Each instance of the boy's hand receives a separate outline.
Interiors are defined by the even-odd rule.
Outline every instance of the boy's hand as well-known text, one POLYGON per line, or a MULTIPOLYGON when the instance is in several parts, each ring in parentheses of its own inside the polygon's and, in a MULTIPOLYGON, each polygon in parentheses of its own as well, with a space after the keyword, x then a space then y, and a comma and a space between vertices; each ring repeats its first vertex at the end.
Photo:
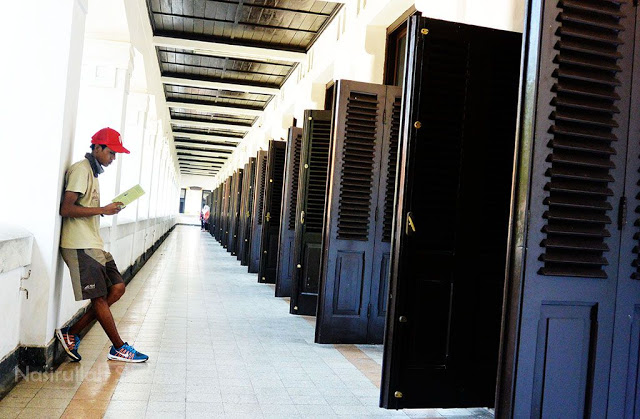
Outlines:
POLYGON ((113 202, 104 207, 103 208, 104 214, 107 215, 114 215, 119 213, 124 206, 125 205, 121 202, 113 202))

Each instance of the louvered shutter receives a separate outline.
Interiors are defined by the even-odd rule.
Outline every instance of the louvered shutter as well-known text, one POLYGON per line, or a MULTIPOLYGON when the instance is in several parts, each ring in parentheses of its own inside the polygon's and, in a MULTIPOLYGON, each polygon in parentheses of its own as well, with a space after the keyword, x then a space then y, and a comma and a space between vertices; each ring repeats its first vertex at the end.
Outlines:
POLYGON ((516 368, 505 373, 515 378, 511 391, 515 394, 511 416, 624 417, 624 402, 628 362, 639 355, 630 353, 630 342, 638 341, 639 335, 631 336, 635 305, 630 302, 628 284, 624 284, 623 266, 628 255, 619 253, 627 230, 620 231, 619 216, 624 196, 629 116, 637 112, 629 108, 635 25, 638 11, 631 1, 586 1, 562 0, 532 6, 527 73, 525 77, 527 88, 523 90, 524 123, 521 129, 523 161, 517 176, 525 182, 530 174, 530 184, 519 184, 515 236, 519 242, 511 247, 520 260, 513 260, 513 293, 508 301, 507 312, 514 316, 505 320, 510 335, 518 338, 506 343, 503 353, 514 355, 502 363, 516 368), (565 364, 566 360, 575 360, 570 368, 565 364), (620 329, 627 329, 623 338, 620 329))
POLYGON ((253 196, 252 215, 252 225, 250 242, 249 273, 258 273, 260 265, 260 250, 262 234, 262 210, 264 205, 263 201, 264 187, 264 183, 266 175, 266 167, 267 151, 259 150, 255 166, 255 172, 254 182, 252 190, 253 196))
POLYGON ((246 226, 247 216, 247 197, 249 174, 249 163, 247 162, 243 168, 243 174, 240 198, 239 217, 237 240, 237 259, 242 261, 242 256, 245 246, 245 239, 244 234, 246 226))
POLYGON ((264 197, 264 210, 263 229, 260 256, 259 282, 272 283, 276 283, 277 255, 278 243, 280 227, 280 218, 284 172, 284 166, 286 150, 286 142, 271 140, 269 143, 269 147, 266 172, 266 177, 264 197))
POLYGON ((275 297, 289 297, 291 294, 292 271, 296 268, 293 262, 293 245, 295 233, 296 208, 300 163, 300 158, 302 131, 302 128, 290 127, 288 133, 287 156, 285 167, 284 192, 283 191, 280 235, 277 262, 277 271, 275 293, 275 297))
POLYGON ((316 325, 316 343, 368 343, 368 324, 372 283, 378 197, 380 189, 380 169, 385 128, 384 124, 387 86, 343 80, 336 81, 335 102, 332 124, 331 158, 329 169, 326 222, 323 234, 320 295, 316 325))
POLYGON ((243 192, 246 201, 244 217, 245 217, 245 229, 241 238, 244 244, 244 246, 240 255, 241 259, 241 264, 246 267, 249 263, 250 245, 252 226, 253 199, 254 195, 253 193, 256 174, 256 157, 249 158, 247 175, 245 176, 246 180, 246 188, 243 192))
POLYGON ((264 215, 264 194, 266 183, 266 177, 267 173, 266 170, 267 162, 266 158, 260 162, 260 175, 258 197, 258 203, 257 212, 258 224, 262 224, 264 215))
POLYGON ((557 37, 556 41, 551 102, 554 108, 550 116, 553 121, 550 132, 546 192, 544 201, 548 208, 544 215, 546 222, 543 229, 547 236, 542 244, 544 248, 541 258, 545 263, 539 273, 546 275, 607 278, 602 267, 608 264, 606 254, 610 249, 603 239, 610 236, 610 226, 615 215, 609 198, 614 194, 608 185, 615 180, 611 172, 615 165, 611 158, 616 152, 611 143, 620 139, 613 129, 619 127, 615 117, 619 112, 620 97, 616 89, 621 83, 617 75, 622 70, 617 61, 622 57, 619 47, 622 43, 619 33, 622 29, 619 2, 582 2, 565 0, 559 3, 557 37))
POLYGON ((394 200, 398 153, 400 123, 402 100, 401 94, 395 97, 392 104, 391 113, 389 141, 389 154, 382 157, 387 159, 387 175, 385 185, 380 185, 385 187, 384 213, 383 228, 383 235, 382 239, 385 243, 391 241, 392 226, 394 214, 394 200))
POLYGON ((324 209, 326 194, 327 171, 329 158, 331 111, 320 111, 306 110, 304 116, 304 121, 296 211, 296 221, 293 257, 296 267, 293 274, 292 283, 292 292, 290 304, 290 312, 294 314, 315 315, 316 311, 321 251, 322 230, 324 219, 324 209))

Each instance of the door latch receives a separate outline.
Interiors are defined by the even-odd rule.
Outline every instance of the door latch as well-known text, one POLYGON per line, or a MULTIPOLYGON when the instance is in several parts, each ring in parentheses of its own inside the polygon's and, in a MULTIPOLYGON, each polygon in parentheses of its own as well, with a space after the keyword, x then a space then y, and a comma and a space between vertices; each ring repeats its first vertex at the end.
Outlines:
POLYGON ((300 222, 303 226, 304 225, 305 219, 305 211, 301 211, 300 220, 300 222))
POLYGON ((270 211, 269 213, 268 211, 265 217, 267 222, 269 222, 271 217, 270 215, 270 211))
POLYGON ((406 218, 407 218, 405 231, 407 236, 414 234, 416 232, 416 228, 414 223, 412 219, 412 213, 408 211, 406 218))

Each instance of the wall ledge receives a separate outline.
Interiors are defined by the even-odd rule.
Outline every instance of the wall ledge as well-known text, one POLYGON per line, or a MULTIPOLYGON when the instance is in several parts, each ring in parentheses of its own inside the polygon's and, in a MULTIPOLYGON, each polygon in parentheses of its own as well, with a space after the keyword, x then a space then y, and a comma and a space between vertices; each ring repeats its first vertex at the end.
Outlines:
POLYGON ((21 267, 30 265, 32 257, 33 235, 28 231, 22 228, 11 226, 4 224, 0 224, 0 273, 8 272, 21 267))

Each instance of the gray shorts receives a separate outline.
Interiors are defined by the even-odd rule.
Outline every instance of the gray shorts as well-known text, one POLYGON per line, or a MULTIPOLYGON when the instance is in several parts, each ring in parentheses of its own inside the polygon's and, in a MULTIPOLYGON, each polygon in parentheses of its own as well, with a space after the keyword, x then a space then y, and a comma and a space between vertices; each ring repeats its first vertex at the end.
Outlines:
POLYGON ((69 268, 74 294, 76 301, 103 297, 107 296, 109 288, 113 285, 125 282, 119 272, 111 254, 101 249, 72 249, 60 248, 63 259, 69 268))

